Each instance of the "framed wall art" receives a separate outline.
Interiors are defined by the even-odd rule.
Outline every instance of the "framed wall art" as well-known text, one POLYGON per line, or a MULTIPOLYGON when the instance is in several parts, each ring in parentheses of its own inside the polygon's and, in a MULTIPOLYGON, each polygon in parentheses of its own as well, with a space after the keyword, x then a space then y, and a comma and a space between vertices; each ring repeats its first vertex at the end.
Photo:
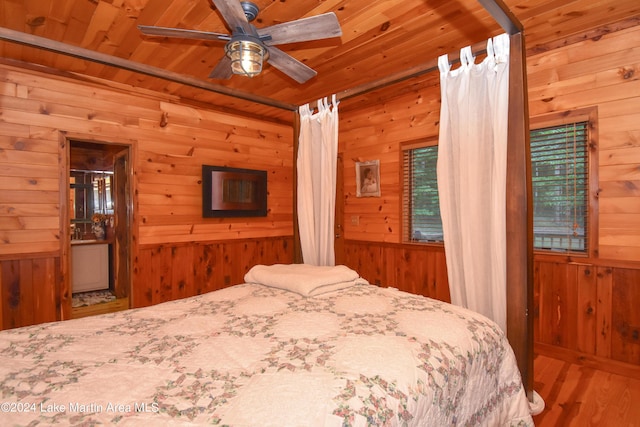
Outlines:
POLYGON ((202 217, 238 217, 267 216, 267 171, 202 165, 203 208, 202 217))
POLYGON ((357 197, 379 197, 381 193, 380 190, 380 164, 379 160, 372 160, 374 161, 358 162, 355 163, 356 171, 357 197))

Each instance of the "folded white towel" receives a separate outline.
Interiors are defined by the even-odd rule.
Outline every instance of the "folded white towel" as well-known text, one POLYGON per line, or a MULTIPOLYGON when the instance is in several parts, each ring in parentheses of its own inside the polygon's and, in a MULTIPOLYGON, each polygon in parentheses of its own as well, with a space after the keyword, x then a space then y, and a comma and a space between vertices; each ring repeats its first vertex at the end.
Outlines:
POLYGON ((305 296, 314 296, 360 284, 369 284, 366 280, 359 277, 358 273, 344 265, 332 266, 316 266, 304 264, 275 264, 270 266, 262 265, 257 265, 251 268, 244 278, 246 283, 255 283, 287 290, 305 296))

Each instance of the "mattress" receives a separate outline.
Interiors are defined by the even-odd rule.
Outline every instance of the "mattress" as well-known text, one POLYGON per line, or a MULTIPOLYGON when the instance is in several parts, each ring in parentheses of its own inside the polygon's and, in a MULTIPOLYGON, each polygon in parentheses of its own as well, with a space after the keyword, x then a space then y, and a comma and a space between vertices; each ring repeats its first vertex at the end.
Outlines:
POLYGON ((453 305, 389 288, 373 286, 360 279, 341 281, 342 285, 326 287, 297 285, 305 276, 290 276, 283 287, 268 281, 262 284, 248 275, 248 282, 211 293, 133 310, 0 332, 0 425, 127 425, 312 426, 533 426, 513 352, 500 328, 483 316, 453 305))

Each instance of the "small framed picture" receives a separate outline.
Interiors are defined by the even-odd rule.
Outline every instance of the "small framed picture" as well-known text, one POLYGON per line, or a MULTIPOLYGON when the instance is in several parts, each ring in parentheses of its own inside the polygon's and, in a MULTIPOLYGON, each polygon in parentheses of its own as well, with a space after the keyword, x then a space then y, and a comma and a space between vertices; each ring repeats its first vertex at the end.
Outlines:
POLYGON ((360 162, 356 162, 356 171, 357 197, 380 197, 380 165, 379 160, 372 160, 374 161, 360 162))

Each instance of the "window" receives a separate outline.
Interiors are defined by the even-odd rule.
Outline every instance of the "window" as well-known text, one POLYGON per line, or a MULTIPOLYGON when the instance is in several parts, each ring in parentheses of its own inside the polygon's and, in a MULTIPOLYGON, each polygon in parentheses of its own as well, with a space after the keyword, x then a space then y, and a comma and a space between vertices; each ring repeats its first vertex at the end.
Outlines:
POLYGON ((533 198, 534 248, 576 253, 586 253, 588 248, 589 212, 588 198, 589 176, 589 155, 588 151, 589 121, 585 120, 576 122, 532 129, 530 133, 533 198))
MULTIPOLYGON (((597 185, 597 162, 595 126, 596 109, 588 109, 532 119, 530 136, 532 167, 534 249, 577 254, 586 254, 597 246, 597 233, 589 230, 595 230, 597 225, 591 213, 597 201, 589 198, 589 184, 597 185)), ((403 242, 443 242, 443 236, 440 215, 436 173, 437 153, 437 140, 405 145, 402 152, 403 160, 403 242)))
MULTIPOLYGON (((403 218, 404 242, 443 242, 442 225, 440 215, 436 173, 438 145, 425 146, 426 142, 415 146, 408 146, 403 149, 403 218)), ((436 144, 437 140, 431 143, 436 144)))

